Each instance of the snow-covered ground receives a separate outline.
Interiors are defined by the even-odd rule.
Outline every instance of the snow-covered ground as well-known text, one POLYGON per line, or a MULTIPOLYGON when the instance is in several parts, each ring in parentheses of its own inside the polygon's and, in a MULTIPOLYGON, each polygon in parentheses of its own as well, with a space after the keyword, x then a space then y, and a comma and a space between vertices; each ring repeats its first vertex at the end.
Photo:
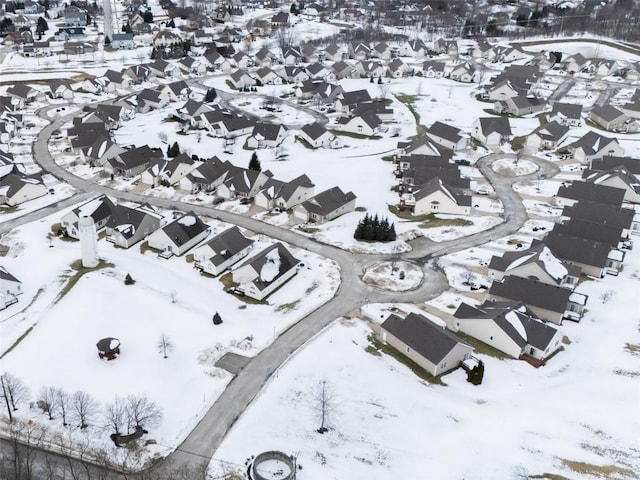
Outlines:
MULTIPOLYGON (((579 324, 568 322, 561 327, 572 343, 538 370, 523 362, 479 355, 486 367, 483 384, 476 387, 466 382, 464 373, 458 370, 442 378, 446 386, 426 384, 393 358, 367 353, 369 326, 358 320, 335 322, 280 369, 247 412, 237 422, 212 461, 210 470, 217 472, 221 460, 240 465, 250 456, 272 448, 296 455, 303 467, 297 478, 367 478, 371 480, 392 478, 485 479, 523 478, 515 475, 553 473, 569 478, 637 478, 640 462, 637 442, 640 420, 637 414, 640 361, 636 352, 640 341, 639 319, 633 315, 640 275, 640 252, 636 249, 629 254, 625 271, 618 277, 583 283, 580 290, 589 295, 588 313, 579 324), (334 395, 336 407, 330 432, 322 436, 315 431, 319 426, 315 408, 314 390, 321 379, 327 379, 334 395), (609 469, 599 476, 591 465, 609 469), (608 301, 606 292, 614 292, 608 301)), ((431 303, 451 312, 460 301, 475 301, 449 292, 431 303)))
MULTIPOLYGON (((176 446, 223 390, 230 377, 212 364, 227 351, 252 357, 272 342, 279 333, 332 297, 339 284, 339 273, 336 263, 290 246, 292 253, 306 265, 285 285, 269 297, 266 304, 248 304, 225 292, 223 284, 217 279, 202 276, 182 257, 163 260, 150 251, 142 254, 138 245, 124 251, 103 240, 98 242, 100 257, 114 266, 85 274, 67 294, 58 298, 72 272, 69 265, 80 257, 80 243, 56 240, 46 238, 52 224, 59 221, 61 213, 20 228, 3 238, 3 244, 12 246, 9 255, 2 259, 2 265, 24 283, 18 303, 0 312, 0 351, 4 353, 24 332, 29 333, 2 361, 2 369, 22 379, 35 396, 42 386, 56 386, 68 392, 83 390, 102 402, 111 402, 115 395, 145 394, 163 408, 164 422, 148 436, 158 441, 152 451, 164 452, 176 446), (117 337, 121 342, 121 355, 114 361, 99 360, 95 343, 103 337, 117 337), (164 333, 176 347, 166 360, 157 352, 157 342, 164 333), (224 323, 214 327, 211 318, 217 311, 224 323), (128 273, 135 281, 134 285, 124 286, 124 278, 128 273), (34 265, 39 266, 37 275, 33 274, 34 265)), ((21 409, 17 415, 46 423, 44 415, 37 410, 21 409)), ((254 253, 273 243, 256 235, 254 253)), ((210 220, 213 233, 223 231, 229 225, 210 220)))

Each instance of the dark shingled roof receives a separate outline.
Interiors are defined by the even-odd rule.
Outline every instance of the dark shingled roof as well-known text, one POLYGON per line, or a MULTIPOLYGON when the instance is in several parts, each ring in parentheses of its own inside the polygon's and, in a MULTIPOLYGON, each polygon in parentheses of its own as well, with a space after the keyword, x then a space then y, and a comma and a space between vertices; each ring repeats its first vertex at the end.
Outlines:
POLYGON ((344 193, 339 187, 334 187, 332 188, 321 192, 310 199, 302 203, 302 206, 310 213, 322 216, 326 216, 340 207, 357 198, 353 192, 344 193))
POLYGON ((301 262, 291 254, 282 243, 277 243, 265 249, 250 259, 247 263, 258 273, 258 277, 252 282, 261 292, 287 272, 296 267, 301 262), (269 261, 269 253, 276 249, 278 250, 279 258, 279 270, 277 275, 267 282, 260 277, 260 273, 264 265, 269 261))
POLYGON ((571 219, 565 222, 553 225, 553 231, 564 234, 587 239, 608 244, 612 247, 617 247, 622 238, 622 228, 618 226, 614 226, 578 219, 571 219))
POLYGON ((619 188, 596 184, 589 182, 577 181, 565 186, 561 186, 557 192, 556 197, 566 198, 576 200, 586 200, 613 205, 619 207, 621 206, 624 199, 625 190, 619 188))
POLYGON ((239 252, 252 245, 254 241, 246 238, 241 232, 237 226, 233 226, 213 238, 206 244, 215 254, 208 260, 217 266, 228 260, 239 252))
POLYGON ((198 216, 194 212, 189 212, 176 220, 166 225, 162 229, 169 238, 178 246, 180 246, 188 242, 209 228, 208 226, 200 220, 198 216), (191 224, 185 223, 183 219, 186 219, 187 217, 191 217, 196 220, 191 224))
POLYGON ((381 325, 383 329, 403 342, 416 352, 437 366, 455 346, 462 343, 461 341, 442 327, 438 326, 423 316, 413 313, 409 313, 404 319, 392 313, 381 325))
POLYGON ((630 229, 632 224, 635 213, 634 209, 622 208, 608 204, 585 200, 581 200, 572 206, 564 206, 562 213, 562 217, 568 217, 572 219, 579 219, 603 224, 611 226, 617 226, 626 229, 630 229))
POLYGON ((490 294, 503 298, 522 302, 529 305, 560 313, 564 313, 568 304, 570 296, 572 292, 568 289, 562 287, 546 284, 539 281, 513 276, 505 276, 501 282, 494 281, 489 290, 490 294))
MULTIPOLYGON (((611 245, 593 240, 578 237, 564 234, 555 230, 548 233, 543 242, 560 258, 566 261, 579 263, 600 268, 606 267, 609 254, 611 250, 611 245)), ((534 245, 539 241, 534 240, 534 245)))
POLYGON ((613 169, 621 165, 628 169, 633 175, 640 175, 640 159, 629 157, 607 156, 602 157, 604 158, 591 160, 591 169, 601 171, 613 169))

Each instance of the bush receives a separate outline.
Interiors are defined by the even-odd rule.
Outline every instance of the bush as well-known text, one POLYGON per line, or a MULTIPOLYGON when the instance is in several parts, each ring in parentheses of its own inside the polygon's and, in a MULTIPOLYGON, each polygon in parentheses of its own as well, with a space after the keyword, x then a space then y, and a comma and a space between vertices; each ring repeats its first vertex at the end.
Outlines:
POLYGON ((131 274, 127 274, 125 278, 124 283, 126 285, 131 285, 135 284, 135 280, 129 275, 131 274))
POLYGON ((220 316, 218 312, 216 312, 213 317, 213 324, 215 325, 219 325, 223 323, 223 321, 220 316))

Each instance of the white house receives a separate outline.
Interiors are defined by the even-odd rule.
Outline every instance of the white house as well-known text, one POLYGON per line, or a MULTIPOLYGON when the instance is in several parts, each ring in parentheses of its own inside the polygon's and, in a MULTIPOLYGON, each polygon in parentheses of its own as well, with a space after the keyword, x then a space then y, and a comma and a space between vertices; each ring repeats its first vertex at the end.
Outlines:
POLYGON ((206 238, 209 234, 210 228, 203 222, 199 218, 195 213, 189 212, 170 223, 152 233, 148 238, 148 243, 149 247, 169 255, 181 255, 183 254, 206 238))
POLYGON ((338 148, 342 147, 342 141, 337 136, 330 132, 320 123, 314 123, 303 126, 299 131, 299 136, 314 148, 338 148))
POLYGON ((208 274, 216 276, 223 272, 248 255, 252 248, 254 241, 247 238, 240 231, 236 225, 217 235, 200 247, 194 250, 193 254, 196 268, 208 274))
POLYGON ((47 190, 39 176, 33 175, 30 176, 17 173, 12 173, 5 176, 0 179, 0 204, 4 204, 12 207, 47 194, 47 190))
POLYGON ((356 198, 355 194, 351 192, 344 193, 339 187, 334 187, 318 194, 301 204, 294 207, 293 212, 294 217, 306 222, 323 223, 355 210, 356 198))
POLYGON ((405 193, 402 195, 401 204, 408 206, 413 206, 413 215, 419 215, 434 213, 453 214, 468 215, 471 211, 471 196, 463 193, 454 189, 445 183, 438 177, 433 177, 420 187, 418 191, 405 193))
POLYGON ((0 311, 12 304, 17 302, 17 296, 23 293, 22 286, 22 282, 6 270, 4 267, 0 266, 0 311))

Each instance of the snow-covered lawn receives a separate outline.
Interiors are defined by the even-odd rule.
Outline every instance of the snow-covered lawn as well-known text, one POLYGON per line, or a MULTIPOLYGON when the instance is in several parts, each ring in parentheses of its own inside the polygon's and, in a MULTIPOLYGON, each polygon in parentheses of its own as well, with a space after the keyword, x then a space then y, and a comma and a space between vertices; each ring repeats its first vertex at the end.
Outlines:
MULTIPOLYGON (((59 220, 61 213, 13 231, 2 240, 12 248, 1 264, 24 283, 18 303, 0 312, 0 351, 4 353, 21 334, 34 327, 15 348, 2 359, 2 369, 22 378, 35 396, 42 386, 56 386, 68 392, 84 390, 102 402, 110 402, 115 395, 146 394, 164 410, 164 422, 148 436, 159 443, 152 451, 163 451, 176 446, 223 390, 230 377, 212 366, 227 350, 252 357, 272 342, 276 335, 332 297, 339 284, 339 272, 335 262, 289 246, 293 254, 305 264, 296 276, 270 296, 266 304, 249 304, 227 293, 219 280, 201 275, 182 257, 163 260, 150 251, 142 254, 138 245, 126 250, 117 248, 104 240, 98 241, 100 257, 114 266, 85 274, 61 299, 57 299, 72 272, 69 266, 80 257, 80 243, 55 239, 50 248, 47 236, 51 225, 59 220), (106 336, 120 339, 122 355, 110 362, 98 359, 96 342, 106 336), (166 360, 157 352, 157 342, 164 332, 175 347, 166 360), (224 323, 214 327, 211 318, 217 311, 224 323), (124 278, 128 273, 135 281, 134 285, 124 286, 124 278), (33 273, 34 265, 39 266, 37 275, 33 273)), ((21 408, 19 415, 44 423, 45 417, 38 411, 21 408)), ((254 253, 273 243, 257 235, 254 253)), ((212 219, 209 223, 215 235, 229 226, 212 219)))
MULTIPOLYGON (((370 328, 358 320, 336 322, 281 368, 247 412, 239 420, 218 451, 210 469, 215 473, 222 460, 241 466, 247 457, 275 448, 298 457, 300 479, 387 478, 421 478, 486 480, 516 478, 516 473, 563 475, 567 478, 635 478, 640 466, 637 439, 640 423, 636 408, 640 399, 637 377, 640 373, 640 362, 635 352, 640 340, 639 317, 628 314, 635 309, 640 270, 640 252, 630 251, 625 271, 618 277, 583 283, 580 289, 589 295, 588 313, 579 324, 568 322, 561 327, 572 343, 538 370, 523 362, 479 355, 486 367, 483 384, 476 387, 466 382, 464 373, 458 370, 442 378, 447 387, 424 383, 407 368, 389 356, 378 357, 366 352, 370 328), (336 407, 330 432, 322 436, 314 431, 320 426, 315 414, 314 390, 320 379, 327 379, 334 394, 336 407), (606 473, 590 476, 591 465, 602 467, 606 473), (614 292, 609 301, 602 302, 608 292, 614 292), (583 461, 586 473, 571 469, 580 468, 583 461)), ((448 293, 431 303, 451 312, 460 301, 474 302, 464 296, 448 293)))
POLYGON ((421 267, 412 263, 404 261, 398 261, 394 262, 381 262, 368 267, 363 277, 364 282, 385 290, 396 291, 405 291, 417 288, 421 284, 424 275, 421 267))
POLYGON ((535 163, 528 160, 499 159, 492 163, 492 169, 502 175, 511 177, 518 176, 522 176, 534 173, 538 170, 538 166, 535 163))

